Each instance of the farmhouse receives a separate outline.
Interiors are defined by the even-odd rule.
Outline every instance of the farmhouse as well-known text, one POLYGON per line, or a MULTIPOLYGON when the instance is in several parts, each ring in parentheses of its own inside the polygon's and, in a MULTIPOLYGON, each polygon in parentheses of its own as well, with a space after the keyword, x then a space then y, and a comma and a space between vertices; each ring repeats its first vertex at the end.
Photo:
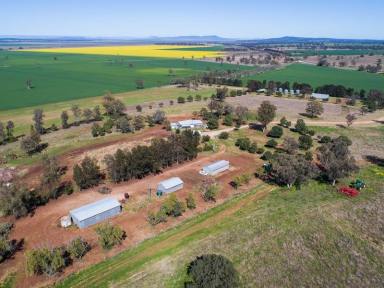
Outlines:
POLYGON ((183 188, 183 181, 178 177, 173 177, 159 183, 157 189, 157 195, 160 196, 164 194, 171 193, 179 190, 183 188))
POLYGON ((311 98, 317 100, 328 101, 330 97, 328 94, 312 93, 311 98))
POLYGON ((92 225, 96 224, 107 219, 117 215, 121 212, 121 205, 116 199, 112 198, 106 198, 101 200, 91 203, 70 211, 69 214, 73 222, 80 228, 85 228, 92 225))
POLYGON ((220 161, 215 162, 205 166, 203 168, 199 173, 202 175, 210 175, 212 176, 229 169, 229 161, 224 160, 220 160, 220 161))
POLYGON ((204 124, 201 120, 197 120, 192 119, 188 120, 185 120, 171 123, 171 128, 174 129, 197 129, 204 128, 204 124))

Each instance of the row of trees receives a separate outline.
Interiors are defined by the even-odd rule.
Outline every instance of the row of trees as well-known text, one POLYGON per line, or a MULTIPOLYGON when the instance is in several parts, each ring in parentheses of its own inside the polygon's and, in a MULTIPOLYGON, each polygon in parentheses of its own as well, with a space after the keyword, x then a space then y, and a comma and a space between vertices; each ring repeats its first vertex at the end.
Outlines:
POLYGON ((91 248, 89 244, 84 240, 79 237, 73 240, 65 247, 44 248, 40 248, 32 250, 26 252, 26 267, 28 274, 33 275, 42 275, 53 276, 62 271, 65 267, 69 265, 74 261, 82 259, 88 252, 91 248))
MULTIPOLYGON (((181 163, 196 158, 198 153, 198 146, 200 142, 200 135, 190 130, 185 130, 178 134, 173 134, 166 139, 158 138, 152 140, 151 145, 147 146, 140 145, 135 147, 130 151, 125 151, 118 149, 114 154, 105 156, 106 170, 108 176, 112 181, 116 183, 133 179, 140 179, 152 173, 158 173, 163 169, 177 163, 181 163)), ((73 169, 73 179, 80 189, 86 189, 98 185, 104 177, 96 160, 89 157, 85 157, 80 164, 76 164, 73 169)))

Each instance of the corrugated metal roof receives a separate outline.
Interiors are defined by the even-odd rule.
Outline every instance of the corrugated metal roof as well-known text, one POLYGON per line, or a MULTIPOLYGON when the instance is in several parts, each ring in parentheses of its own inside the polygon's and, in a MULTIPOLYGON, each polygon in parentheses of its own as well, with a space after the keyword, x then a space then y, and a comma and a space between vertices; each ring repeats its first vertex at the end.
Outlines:
POLYGON ((183 182, 179 177, 173 177, 159 183, 159 185, 160 185, 166 189, 168 189, 177 186, 184 183, 183 182))
POLYGON ((206 171, 212 172, 229 165, 229 161, 225 160, 221 160, 216 162, 215 162, 205 166, 202 168, 206 171))
POLYGON ((196 120, 193 119, 189 120, 183 120, 178 122, 179 125, 184 126, 190 126, 201 125, 204 123, 200 120, 196 120))
POLYGON ((122 205, 114 198, 104 198, 104 199, 91 203, 70 211, 70 215, 72 215, 78 219, 80 221, 82 221, 89 218, 93 216, 109 210, 122 205))
POLYGON ((329 99, 330 96, 328 94, 312 93, 311 97, 318 99, 329 99))

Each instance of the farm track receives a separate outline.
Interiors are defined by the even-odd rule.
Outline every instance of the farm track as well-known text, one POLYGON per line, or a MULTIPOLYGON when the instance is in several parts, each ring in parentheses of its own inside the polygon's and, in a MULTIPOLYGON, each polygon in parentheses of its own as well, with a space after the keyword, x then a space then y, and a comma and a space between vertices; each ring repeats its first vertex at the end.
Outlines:
MULTIPOLYGON (((171 230, 169 237, 161 237, 163 235, 159 235, 161 238, 158 242, 153 244, 150 249, 146 249, 141 252, 140 250, 132 256, 130 254, 126 255, 122 254, 115 256, 117 257, 115 261, 109 261, 103 265, 103 262, 97 268, 93 269, 91 273, 83 272, 83 276, 79 278, 79 281, 74 283, 70 283, 70 287, 106 287, 108 283, 103 283, 106 285, 100 285, 100 281, 114 280, 114 274, 120 274, 130 269, 131 269, 131 273, 146 262, 154 258, 161 256, 162 251, 166 249, 177 249, 182 245, 184 240, 207 229, 212 228, 222 220, 233 215, 249 202, 259 200, 263 198, 271 192, 275 188, 265 184, 258 185, 258 191, 254 193, 250 193, 244 196, 240 196, 242 199, 229 204, 229 207, 222 209, 200 222, 196 217, 196 223, 191 224, 187 223, 183 223, 173 231, 171 230)), ((66 285, 59 285, 58 287, 66 287, 66 285)), ((141 249, 139 247, 132 249, 141 249)), ((229 202, 222 204, 225 205, 229 202)))

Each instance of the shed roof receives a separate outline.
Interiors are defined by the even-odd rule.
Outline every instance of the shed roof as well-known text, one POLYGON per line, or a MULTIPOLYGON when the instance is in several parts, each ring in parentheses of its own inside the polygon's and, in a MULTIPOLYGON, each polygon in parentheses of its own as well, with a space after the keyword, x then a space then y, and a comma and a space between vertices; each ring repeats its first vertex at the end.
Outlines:
POLYGON ((197 120, 191 119, 189 120, 183 120, 178 122, 179 125, 184 126, 202 125, 204 123, 200 120, 197 120))
POLYGON ((229 161, 225 160, 221 160, 216 162, 215 162, 205 166, 202 168, 206 171, 215 171, 229 165, 229 161))
POLYGON ((330 96, 328 94, 312 93, 311 97, 318 99, 329 99, 330 96))
POLYGON ((82 221, 91 217, 95 215, 99 214, 117 207, 122 205, 114 198, 104 198, 104 199, 91 203, 70 211, 70 214, 78 219, 78 221, 82 221))
POLYGON ((159 185, 160 185, 166 189, 168 189, 177 186, 184 183, 183 182, 179 177, 173 177, 159 183, 159 185))

